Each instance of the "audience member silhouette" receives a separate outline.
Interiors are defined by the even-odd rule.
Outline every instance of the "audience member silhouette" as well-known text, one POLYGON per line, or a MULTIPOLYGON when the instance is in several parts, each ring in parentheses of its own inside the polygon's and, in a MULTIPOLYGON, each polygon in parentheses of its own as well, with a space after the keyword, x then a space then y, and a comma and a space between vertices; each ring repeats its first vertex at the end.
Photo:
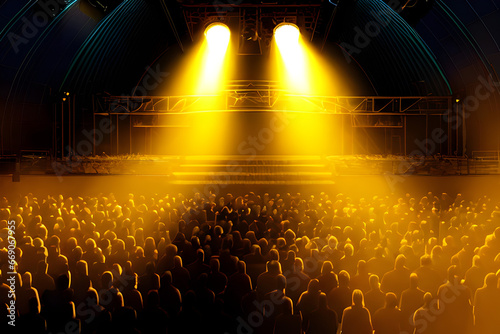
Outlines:
POLYGON ((364 299, 366 307, 370 312, 370 314, 375 314, 375 312, 384 306, 385 302, 385 294, 380 288, 379 279, 377 275, 371 275, 369 280, 370 286, 370 290, 366 294, 364 299))
POLYGON ((437 296, 438 300, 438 307, 441 312, 440 317, 440 326, 439 331, 448 331, 461 334, 471 332, 473 321, 470 289, 461 283, 458 274, 458 269, 455 265, 448 268, 448 281, 439 288, 437 296))
POLYGON ((365 260, 359 260, 357 266, 357 273, 355 276, 351 278, 350 282, 350 286, 354 291, 354 289, 358 289, 362 291, 365 295, 370 289, 370 282, 369 284, 370 273, 368 272, 367 265, 365 260))
POLYGON ((437 300, 433 298, 432 293, 426 292, 423 298, 423 306, 416 310, 413 316, 413 320, 412 325, 414 329, 412 333, 415 334, 419 333, 428 334, 438 334, 438 319, 439 311, 437 308, 437 300))
POLYGON ((411 272, 407 267, 405 267, 406 258, 403 254, 399 254, 395 261, 395 265, 393 270, 386 273, 383 277, 381 283, 381 290, 385 292, 391 292, 395 293, 399 300, 403 291, 409 287, 409 280, 411 272))
POLYGON ((338 318, 337 314, 333 310, 328 307, 327 302, 327 297, 325 293, 320 293, 319 299, 318 308, 313 311, 309 314, 308 322, 306 330, 306 334, 336 334, 338 327, 338 318))
POLYGON ((401 325, 404 319, 401 312, 397 306, 397 297, 394 293, 390 292, 385 295, 385 306, 374 313, 372 320, 374 334, 399 334, 401 329, 401 325))
POLYGON ((413 316, 416 310, 422 306, 423 302, 423 297, 425 292, 418 288, 419 282, 419 277, 413 272, 410 276, 410 287, 402 292, 400 303, 400 308, 403 320, 401 324, 401 329, 409 333, 412 333, 414 329, 412 323, 413 316))
POLYGON ((483 287, 476 290, 474 301, 474 309, 473 307, 474 314, 475 332, 483 334, 498 333, 500 326, 500 289, 497 288, 498 279, 494 273, 488 273, 485 278, 483 287))
POLYGON ((320 290, 324 292, 325 293, 327 293, 338 286, 338 279, 337 275, 333 272, 333 266, 331 262, 329 261, 325 261, 322 266, 321 273, 321 274, 318 278, 320 286, 320 290))
POLYGON ((292 301, 289 299, 284 299, 283 306, 283 313, 276 317, 274 329, 273 334, 302 334, 302 322, 301 318, 300 313, 294 315, 292 301))
POLYGON ((329 291, 327 295, 328 302, 328 306, 338 314, 343 314, 344 309, 351 305, 352 299, 352 292, 349 286, 349 282, 350 278, 349 273, 345 271, 341 271, 338 276, 339 282, 339 286, 329 291))
POLYGON ((341 329, 343 334, 372 334, 372 324, 370 314, 368 310, 364 306, 363 294, 361 290, 354 290, 352 293, 352 305, 348 307, 343 311, 343 315, 341 321, 341 329))
POLYGON ((293 268, 293 272, 289 273, 284 273, 287 279, 287 288, 286 295, 291 298, 294 305, 296 305, 301 294, 306 291, 310 280, 310 278, 303 270, 303 262, 301 258, 295 258, 295 260, 293 268))
POLYGON ((420 266, 414 271, 417 275, 419 279, 418 287, 425 292, 430 292, 434 296, 436 295, 438 290, 444 279, 437 270, 432 267, 432 258, 428 255, 423 255, 420 259, 420 266))
POLYGON ((309 283, 307 291, 303 292, 299 298, 296 309, 300 312, 302 318, 303 324, 303 328, 307 330, 310 315, 313 311, 317 309, 319 305, 319 298, 321 293, 319 280, 313 278, 309 283))

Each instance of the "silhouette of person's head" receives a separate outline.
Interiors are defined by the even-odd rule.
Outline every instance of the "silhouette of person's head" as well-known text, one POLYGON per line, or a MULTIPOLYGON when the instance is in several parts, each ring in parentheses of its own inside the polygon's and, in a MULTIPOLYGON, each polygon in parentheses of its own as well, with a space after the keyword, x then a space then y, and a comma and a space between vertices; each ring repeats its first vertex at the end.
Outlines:
POLYGON ((281 274, 281 264, 277 261, 271 260, 273 261, 268 261, 267 266, 267 271, 272 274, 276 275, 281 274))
POLYGON ((451 283, 455 283, 458 276, 458 268, 454 265, 453 265, 449 267, 447 271, 448 279, 449 282, 451 283))
POLYGON ((55 283, 56 285, 56 289, 60 291, 62 291, 68 289, 70 285, 70 280, 67 274, 63 274, 58 276, 55 283))
POLYGON ((423 267, 427 267, 432 265, 432 260, 430 256, 428 255, 422 255, 420 259, 420 265, 423 267))
POLYGON ((402 254, 400 254, 396 257, 395 264, 395 269, 398 270, 402 270, 404 267, 406 263, 406 256, 402 254))
POLYGON ((197 250, 197 258, 199 262, 204 262, 205 256, 205 252, 204 254, 203 248, 202 250, 201 248, 197 250))
POLYGON ((354 248, 353 248, 352 244, 348 243, 346 244, 345 244, 344 248, 344 252, 346 257, 352 257, 354 252, 354 248))
POLYGON ((331 273, 333 269, 333 266, 331 262, 329 261, 325 261, 322 266, 321 273, 322 274, 324 274, 331 273))
POLYGON ((293 305, 290 299, 286 298, 284 299, 283 300, 283 304, 282 306, 283 314, 288 315, 294 314, 293 313, 293 305))
POLYGON ((309 281, 308 288, 307 290, 309 293, 316 294, 320 292, 320 285, 319 280, 315 279, 313 279, 309 281))
POLYGON ((493 273, 488 273, 485 277, 484 282, 484 286, 488 287, 489 288, 495 288, 497 285, 497 276, 493 273))
POLYGON ((281 260, 279 258, 279 254, 278 250, 274 249, 271 249, 269 252, 269 256, 270 260, 277 261, 281 260))
POLYGON ((426 292, 423 297, 424 305, 427 307, 429 307, 432 301, 433 301, 433 297, 431 293, 430 292, 426 292))
POLYGON ((22 276, 22 287, 25 288, 31 288, 32 284, 32 276, 30 272, 28 271, 29 272, 25 272, 22 276))
POLYGON ((319 301, 318 308, 321 309, 326 309, 327 307, 327 297, 325 293, 321 292, 319 296, 319 301))
POLYGON ((358 289, 355 289, 352 294, 352 303, 353 307, 364 307, 364 299, 362 291, 358 289))
POLYGON ((416 273, 412 273, 410 276, 410 288, 415 289, 417 289, 419 281, 418 276, 416 273))
POLYGON ((89 288, 86 294, 86 300, 88 304, 88 306, 95 309, 99 304, 99 296, 97 292, 94 288, 89 288))
POLYGON ((238 261, 237 266, 238 272, 241 274, 246 274, 246 263, 243 261, 238 261))
POLYGON ((102 274, 101 279, 101 285, 103 289, 107 289, 111 288, 113 281, 113 275, 110 271, 106 271, 102 274))
POLYGON ((379 277, 377 275, 373 274, 369 276, 369 283, 372 290, 378 290, 380 288, 379 277))
POLYGON ((170 271, 167 271, 163 273, 161 277, 161 286, 165 286, 173 284, 172 283, 172 275, 170 271))
POLYGON ((394 293, 390 292, 385 294, 385 307, 388 308, 393 308, 397 307, 398 303, 398 301, 397 297, 394 293))
POLYGON ((295 272, 299 272, 303 271, 303 262, 301 258, 295 258, 294 265, 294 270, 295 272))
POLYGON ((215 259, 210 259, 210 266, 212 273, 216 273, 219 272, 220 268, 220 263, 218 259, 214 258, 215 259))
POLYGON ((174 264, 175 268, 181 268, 183 266, 182 259, 181 257, 177 255, 177 256, 174 257, 174 264))
POLYGON ((367 264, 365 260, 359 260, 357 266, 357 268, 358 274, 362 275, 366 275, 368 272, 367 268, 367 264))
POLYGON ((350 276, 348 272, 344 270, 343 270, 339 273, 338 278, 340 288, 341 287, 347 287, 349 286, 350 276))
POLYGON ((150 290, 148 293, 146 300, 146 307, 151 308, 153 308, 158 307, 160 299, 159 300, 159 295, 157 290, 150 290))

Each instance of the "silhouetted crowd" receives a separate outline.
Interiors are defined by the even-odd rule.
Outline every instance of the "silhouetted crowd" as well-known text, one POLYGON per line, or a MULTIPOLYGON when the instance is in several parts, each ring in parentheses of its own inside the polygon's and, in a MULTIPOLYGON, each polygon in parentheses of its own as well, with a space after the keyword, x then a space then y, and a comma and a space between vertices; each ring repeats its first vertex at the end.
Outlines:
POLYGON ((0 294, 1 332, 42 333, 222 333, 260 334, 395 333, 500 333, 500 204, 486 197, 470 202, 459 194, 454 198, 446 194, 428 194, 422 198, 387 196, 354 199, 340 193, 330 198, 325 192, 313 197, 296 194, 275 195, 249 193, 243 196, 224 195, 164 196, 147 197, 130 194, 122 199, 111 194, 88 197, 47 196, 39 199, 30 194, 16 199, 0 199, 0 259, 1 279, 0 294))

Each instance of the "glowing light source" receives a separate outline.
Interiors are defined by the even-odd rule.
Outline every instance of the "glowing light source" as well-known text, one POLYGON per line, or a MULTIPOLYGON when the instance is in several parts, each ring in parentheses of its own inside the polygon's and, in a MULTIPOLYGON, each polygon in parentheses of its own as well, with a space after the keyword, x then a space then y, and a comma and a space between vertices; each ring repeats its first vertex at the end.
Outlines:
POLYGON ((281 23, 274 28, 274 38, 282 60, 282 68, 278 68, 278 72, 282 73, 283 80, 286 82, 287 89, 292 92, 309 93, 309 80, 307 70, 306 57, 304 45, 300 41, 300 32, 298 27, 291 23, 281 23))
POLYGON ((220 23, 212 23, 206 28, 205 32, 205 36, 207 40, 209 48, 214 51, 218 51, 225 55, 229 43, 230 35, 230 31, 228 27, 224 24, 220 23))
POLYGON ((205 30, 205 38, 201 46, 197 59, 190 65, 193 70, 193 75, 199 78, 195 90, 195 94, 216 94, 221 90, 224 83, 226 71, 225 68, 225 59, 230 40, 230 30, 225 24, 217 22, 209 25, 205 30))
POLYGON ((294 48, 298 47, 299 42, 300 32, 299 28, 295 24, 289 23, 281 23, 275 27, 274 31, 274 35, 279 48, 281 49, 294 48))

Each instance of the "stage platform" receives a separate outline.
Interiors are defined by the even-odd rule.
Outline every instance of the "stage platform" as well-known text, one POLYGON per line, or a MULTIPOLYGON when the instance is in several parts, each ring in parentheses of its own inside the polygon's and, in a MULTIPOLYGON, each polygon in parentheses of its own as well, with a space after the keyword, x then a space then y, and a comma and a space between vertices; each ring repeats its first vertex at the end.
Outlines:
POLYGON ((204 155, 206 156, 132 155, 73 157, 62 159, 53 159, 47 155, 26 154, 19 157, 5 157, 0 160, 1 174, 7 175, 16 173, 21 176, 28 175, 52 175, 58 177, 73 175, 126 175, 163 176, 173 184, 333 184, 336 177, 343 176, 370 175, 389 175, 402 176, 417 175, 440 176, 481 175, 500 175, 499 158, 493 155, 471 158, 436 156, 384 156, 380 155, 338 156, 243 155, 225 156, 204 155))

